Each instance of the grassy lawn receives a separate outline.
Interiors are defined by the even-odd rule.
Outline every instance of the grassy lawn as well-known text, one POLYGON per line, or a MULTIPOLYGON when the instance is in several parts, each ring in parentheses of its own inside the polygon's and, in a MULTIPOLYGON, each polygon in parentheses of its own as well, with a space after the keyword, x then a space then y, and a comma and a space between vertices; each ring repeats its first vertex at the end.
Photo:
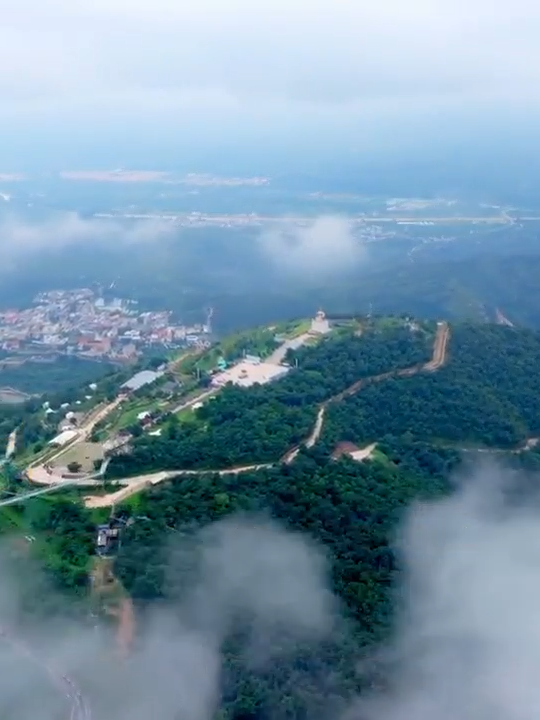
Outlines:
POLYGON ((99 443, 79 442, 67 449, 67 451, 53 461, 54 467, 67 467, 72 462, 80 463, 82 472, 92 472, 94 469, 94 461, 103 459, 104 455, 103 448, 99 443))
POLYGON ((108 431, 112 433, 134 424, 137 420, 137 415, 144 411, 151 412, 159 408, 161 402, 159 399, 145 398, 139 398, 131 401, 122 406, 119 412, 111 416, 109 422, 106 426, 108 431))
POLYGON ((301 319, 292 321, 284 323, 280 323, 275 326, 274 332, 279 335, 283 335, 287 339, 291 339, 295 337, 308 332, 311 326, 311 319, 301 319))
POLYGON ((197 411, 190 407, 182 410, 176 414, 179 420, 183 423, 188 423, 193 424, 198 422, 197 411))

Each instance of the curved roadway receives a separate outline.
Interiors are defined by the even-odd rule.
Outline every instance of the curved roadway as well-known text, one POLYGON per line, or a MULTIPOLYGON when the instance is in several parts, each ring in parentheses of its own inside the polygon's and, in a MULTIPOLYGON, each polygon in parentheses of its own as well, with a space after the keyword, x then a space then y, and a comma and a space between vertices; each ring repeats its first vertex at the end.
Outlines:
MULTIPOLYGON (((39 658, 27 645, 0 626, 0 635, 18 651, 36 663, 47 672, 51 680, 71 704, 70 720, 92 720, 90 706, 71 677, 60 672, 49 663, 39 658)), ((159 483, 166 479, 180 474, 191 475, 215 472, 222 474, 233 474, 270 467, 275 463, 263 463, 213 471, 184 470, 159 472, 119 481, 129 485, 114 493, 105 497, 91 496, 85 498, 87 507, 96 507, 115 504, 134 492, 147 486, 159 483)), ((0 506, 12 504, 67 486, 86 484, 99 484, 95 476, 81 479, 74 479, 56 482, 44 468, 36 467, 27 470, 29 478, 35 482, 47 483, 47 487, 0 502, 0 506)), ((449 332, 448 323, 440 323, 434 344, 432 360, 418 367, 405 369, 378 376, 381 380, 384 376, 412 374, 421 370, 436 370, 445 363, 449 332)), ((319 437, 323 426, 325 408, 334 398, 319 407, 315 424, 304 444, 309 447, 315 444, 319 437)), ((117 406, 118 400, 109 405, 101 408, 86 424, 79 436, 86 437, 96 423, 117 406)), ((300 448, 293 448, 282 458, 282 462, 291 462, 300 448)), ((339 396, 345 396, 357 391, 364 385, 364 381, 360 381, 339 396)), ((15 443, 15 432, 8 446, 7 459, 13 450, 15 443)))
MULTIPOLYGON (((191 470, 181 469, 151 473, 135 477, 115 480, 115 484, 125 486, 117 491, 104 496, 95 496, 89 495, 84 498, 86 506, 92 508, 112 506, 122 501, 134 493, 173 477, 181 475, 200 475, 212 473, 224 474, 235 474, 272 467, 279 463, 290 464, 299 452, 300 446, 291 447, 278 461, 222 469, 200 470, 191 470)), ((439 322, 433 345, 432 356, 429 361, 409 367, 391 371, 359 380, 343 391, 325 401, 319 407, 314 425, 308 436, 302 444, 309 448, 315 445, 319 438, 323 429, 326 407, 356 393, 369 383, 378 382, 391 377, 405 377, 423 371, 435 371, 445 364, 450 333, 448 322, 439 322)), ((0 502, 0 506, 12 504, 68 486, 93 486, 103 484, 97 478, 103 475, 103 467, 98 472, 86 477, 60 480, 42 466, 35 466, 27 469, 26 473, 30 480, 48 487, 0 502)), ((118 405, 118 399, 114 402, 99 409, 86 423, 82 435, 86 436, 97 422, 118 405)), ((197 397, 189 401, 185 406, 191 405, 201 398, 197 397)), ((203 395, 209 395, 213 392, 206 391, 203 395)))

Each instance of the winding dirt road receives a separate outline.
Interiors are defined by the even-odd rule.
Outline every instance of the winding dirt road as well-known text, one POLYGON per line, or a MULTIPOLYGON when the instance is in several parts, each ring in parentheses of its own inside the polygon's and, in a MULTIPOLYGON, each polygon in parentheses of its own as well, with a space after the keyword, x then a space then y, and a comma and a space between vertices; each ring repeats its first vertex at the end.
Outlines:
MULTIPOLYGON (((156 472, 135 477, 116 480, 114 482, 125 486, 115 492, 104 495, 89 495, 84 498, 85 505, 90 508, 112 507, 134 494, 173 477, 183 475, 238 474, 292 463, 298 454, 301 446, 311 448, 317 443, 323 430, 326 410, 329 405, 340 402, 347 397, 354 395, 369 384, 380 382, 393 377, 407 377, 422 372, 433 372, 442 367, 447 361, 450 330, 447 322, 439 322, 433 344, 432 356, 429 361, 404 368, 390 371, 358 380, 347 388, 328 399, 319 406, 314 424, 308 435, 302 443, 291 448, 277 461, 239 466, 228 468, 202 470, 182 469, 156 472)), ((14 502, 22 501, 27 497, 35 496, 33 492, 19 497, 14 502)), ((98 420, 93 418, 89 425, 93 425, 98 420)), ((71 484, 78 485, 75 479, 71 484)), ((91 483, 99 484, 99 480, 91 483)), ((100 412, 97 417, 103 416, 100 412)))
POLYGON ((432 359, 422 367, 426 371, 433 371, 437 370, 445 364, 447 358, 448 344, 450 333, 448 322, 439 322, 434 343, 432 359))
MULTIPOLYGON (((439 323, 433 347, 432 358, 426 363, 384 373, 357 381, 345 390, 330 398, 319 406, 315 422, 303 445, 309 448, 313 447, 320 438, 324 424, 326 408, 332 403, 336 403, 356 393, 368 384, 389 378, 410 376, 422 371, 435 371, 444 365, 447 359, 448 345, 450 335, 448 323, 439 323)), ((224 474, 238 474, 292 462, 300 450, 300 446, 294 446, 278 462, 255 464, 216 470, 187 470, 165 471, 122 480, 129 483, 126 487, 105 496, 85 496, 85 506, 93 508, 113 506, 135 493, 169 478, 181 475, 224 474)), ((71 704, 71 720, 91 720, 91 712, 88 704, 71 678, 55 669, 52 665, 40 659, 22 642, 8 633, 6 629, 0 627, 0 636, 10 643, 15 650, 24 654, 42 667, 71 704)), ((133 638, 135 621, 133 606, 129 599, 124 599, 118 611, 118 638, 120 651, 123 657, 128 653, 133 638)), ((88 436, 96 423, 116 407, 119 401, 115 401, 107 406, 103 406, 89 417, 80 432, 83 437, 88 436)), ((375 448, 375 443, 359 452, 359 460, 369 457, 375 448)), ((19 497, 18 502, 44 491, 35 491, 19 497)), ((11 445, 15 445, 15 434, 12 435, 11 445)), ((54 489, 48 486, 44 492, 54 489)), ((65 482, 58 485, 65 486, 65 482)))
MULTIPOLYGON (((423 371, 433 372, 446 364, 450 334, 448 323, 439 322, 433 345, 432 356, 428 362, 397 370, 390 371, 359 380, 341 392, 333 396, 320 405, 314 425, 303 444, 307 448, 313 447, 319 439, 323 430, 326 410, 330 404, 339 402, 345 398, 355 394, 368 384, 382 381, 391 377, 402 377, 411 376, 423 371)), ((189 470, 165 471, 135 478, 134 482, 113 494, 104 496, 87 496, 85 500, 86 507, 107 507, 122 501, 134 493, 161 482, 166 479, 181 475, 224 474, 238 474, 273 467, 279 464, 289 464, 293 462, 300 450, 300 446, 293 446, 276 462, 247 465, 224 469, 208 470, 189 470)), ((363 459, 369 457, 374 448, 370 448, 363 459)))
MULTIPOLYGON (((448 323, 441 321, 438 325, 432 352, 432 357, 428 362, 397 370, 388 371, 384 373, 359 380, 344 390, 325 401, 319 408, 314 426, 304 444, 308 448, 313 447, 319 439, 323 429, 326 410, 329 405, 340 402, 347 397, 354 395, 369 384, 377 383, 392 377, 402 377, 411 376, 422 371, 436 371, 445 364, 447 358, 448 344, 450 335, 448 323)), ((295 448, 292 452, 288 451, 284 457, 286 462, 291 462, 298 452, 299 448, 295 448)))

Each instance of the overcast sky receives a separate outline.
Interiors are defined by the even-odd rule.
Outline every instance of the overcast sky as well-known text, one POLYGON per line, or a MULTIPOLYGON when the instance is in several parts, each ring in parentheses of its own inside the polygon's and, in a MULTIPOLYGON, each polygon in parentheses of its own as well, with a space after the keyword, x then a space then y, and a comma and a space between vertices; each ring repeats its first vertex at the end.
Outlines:
POLYGON ((31 114, 55 118, 67 113, 76 118, 96 114, 103 122, 135 114, 156 121, 166 112, 181 120, 184 113, 204 116, 218 108, 223 112, 248 114, 252 117, 299 112, 309 104, 310 111, 329 115, 349 112, 395 116, 396 109, 404 112, 412 105, 427 108, 443 103, 500 102, 537 104, 540 78, 540 4, 532 0, 266 0, 19 0, 3 4, 0 31, 0 118, 5 126, 31 114))

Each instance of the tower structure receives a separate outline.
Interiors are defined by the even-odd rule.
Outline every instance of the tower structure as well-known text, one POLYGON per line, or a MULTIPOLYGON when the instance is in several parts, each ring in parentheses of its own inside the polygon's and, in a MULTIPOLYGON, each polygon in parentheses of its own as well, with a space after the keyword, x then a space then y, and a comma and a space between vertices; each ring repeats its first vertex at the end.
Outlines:
POLYGON ((325 334, 330 332, 330 326, 325 314, 323 310, 320 308, 315 317, 311 322, 310 333, 315 334, 325 334))

